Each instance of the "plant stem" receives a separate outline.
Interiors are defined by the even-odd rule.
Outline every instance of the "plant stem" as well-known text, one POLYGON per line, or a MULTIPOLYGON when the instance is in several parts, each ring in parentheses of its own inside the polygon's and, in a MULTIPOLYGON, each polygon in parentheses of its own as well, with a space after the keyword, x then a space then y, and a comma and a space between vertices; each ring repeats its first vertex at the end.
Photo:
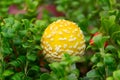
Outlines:
MULTIPOLYGON (((103 59, 105 54, 104 47, 100 48, 99 48, 101 56, 102 56, 103 59)), ((106 79, 106 76, 101 77, 104 79, 106 79)), ((105 72, 107 70, 105 66, 105 72)), ((102 75, 102 74, 101 73, 101 75, 102 75)))
MULTIPOLYGON (((29 62, 26 58, 26 62, 24 70, 25 75, 24 78, 26 77, 28 73, 28 68, 29 62)), ((27 52, 26 56, 30 53, 28 52, 27 52)), ((27 51, 28 51, 28 50, 27 49, 27 51)))
MULTIPOLYGON (((107 78, 109 73, 108 70, 108 66, 105 66, 105 73, 106 71, 104 78, 105 80, 106 76, 107 78)), ((102 57, 103 59, 105 54, 104 48, 100 48, 100 53, 102 57)))
POLYGON ((105 55, 104 51, 104 47, 99 49, 100 51, 101 56, 104 57, 104 53, 105 55))
POLYGON ((29 62, 28 61, 27 59, 26 63, 24 71, 25 71, 25 72, 26 77, 28 72, 27 71, 29 62))
POLYGON ((75 70, 76 68, 76 64, 75 63, 71 65, 70 70, 75 70))

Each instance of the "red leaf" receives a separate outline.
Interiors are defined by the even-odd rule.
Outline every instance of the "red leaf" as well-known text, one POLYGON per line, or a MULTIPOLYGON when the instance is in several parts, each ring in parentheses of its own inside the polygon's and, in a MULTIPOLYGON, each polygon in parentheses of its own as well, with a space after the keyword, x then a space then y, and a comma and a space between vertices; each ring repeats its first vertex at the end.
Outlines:
POLYGON ((17 6, 15 5, 11 5, 10 7, 9 5, 8 13, 11 14, 15 14, 13 15, 18 14, 25 14, 27 12, 24 10, 19 10, 17 6))
POLYGON ((44 15, 43 12, 43 10, 47 10, 48 12, 54 16, 58 17, 63 16, 65 16, 65 14, 61 12, 57 11, 56 6, 54 5, 49 5, 51 4, 47 5, 42 5, 38 7, 38 12, 37 19, 42 19, 42 15, 44 15))
POLYGON ((52 14, 57 17, 62 16, 64 16, 64 13, 57 11, 56 6, 54 5, 46 5, 45 8, 47 10, 52 14))

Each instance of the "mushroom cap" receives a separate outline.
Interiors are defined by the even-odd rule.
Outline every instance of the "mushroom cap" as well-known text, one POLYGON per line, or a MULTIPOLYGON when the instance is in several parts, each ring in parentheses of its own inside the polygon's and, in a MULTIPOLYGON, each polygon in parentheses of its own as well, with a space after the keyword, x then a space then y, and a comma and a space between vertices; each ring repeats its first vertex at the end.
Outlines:
POLYGON ((41 45, 43 49, 43 54, 44 54, 47 61, 50 62, 61 61, 61 59, 64 53, 67 53, 71 55, 72 56, 79 56, 83 55, 86 45, 85 47, 85 41, 83 33, 79 27, 73 22, 66 20, 58 20, 54 22, 49 25, 45 30, 41 39, 41 45))

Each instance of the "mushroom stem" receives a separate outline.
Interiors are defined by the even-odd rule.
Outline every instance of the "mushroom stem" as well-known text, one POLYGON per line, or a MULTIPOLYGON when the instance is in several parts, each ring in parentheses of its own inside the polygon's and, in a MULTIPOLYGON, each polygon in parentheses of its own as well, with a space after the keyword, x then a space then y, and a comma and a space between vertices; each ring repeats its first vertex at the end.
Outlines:
POLYGON ((71 70, 75 70, 76 68, 76 64, 75 63, 71 65, 71 70))

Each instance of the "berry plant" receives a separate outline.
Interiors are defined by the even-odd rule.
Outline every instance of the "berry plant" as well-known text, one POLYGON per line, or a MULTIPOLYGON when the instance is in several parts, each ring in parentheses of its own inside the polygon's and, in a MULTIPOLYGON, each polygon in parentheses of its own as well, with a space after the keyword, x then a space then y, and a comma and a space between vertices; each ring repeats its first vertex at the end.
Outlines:
MULTIPOLYGON (((0 80, 120 80, 120 1, 118 0, 0 0, 0 80), (43 47, 41 45, 41 40, 45 30, 48 26, 50 24, 55 21, 60 20, 64 20, 62 19, 68 20, 74 22, 79 26, 83 33, 84 34, 85 42, 86 47, 83 55, 79 56, 72 56, 67 52, 64 53, 60 62, 53 62, 47 61, 43 53, 44 53, 43 47)), ((56 41, 55 44, 57 43, 56 41)))

